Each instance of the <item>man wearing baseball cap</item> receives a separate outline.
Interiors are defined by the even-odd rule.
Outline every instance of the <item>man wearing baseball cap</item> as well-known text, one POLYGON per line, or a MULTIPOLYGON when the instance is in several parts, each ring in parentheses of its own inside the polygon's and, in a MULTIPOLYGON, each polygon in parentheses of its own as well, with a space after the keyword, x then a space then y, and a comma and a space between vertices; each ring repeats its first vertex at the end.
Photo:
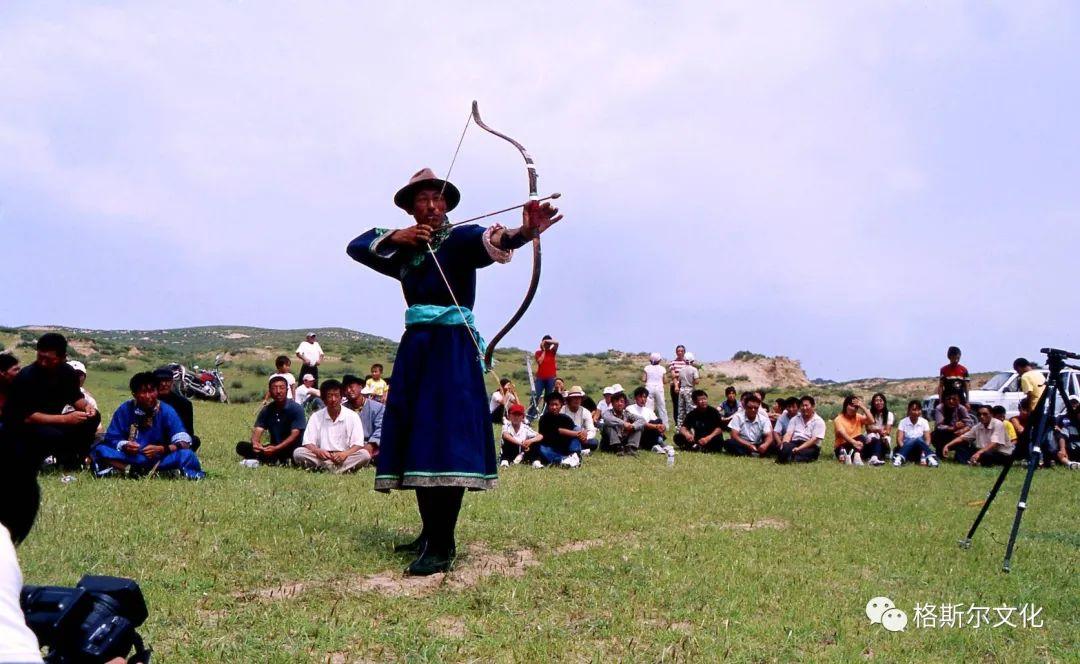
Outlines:
POLYGON ((313 330, 306 334, 305 340, 299 344, 295 354, 297 358, 301 359, 302 365, 300 371, 300 375, 311 374, 317 384, 319 376, 319 366, 324 356, 324 352, 316 338, 316 334, 313 330))

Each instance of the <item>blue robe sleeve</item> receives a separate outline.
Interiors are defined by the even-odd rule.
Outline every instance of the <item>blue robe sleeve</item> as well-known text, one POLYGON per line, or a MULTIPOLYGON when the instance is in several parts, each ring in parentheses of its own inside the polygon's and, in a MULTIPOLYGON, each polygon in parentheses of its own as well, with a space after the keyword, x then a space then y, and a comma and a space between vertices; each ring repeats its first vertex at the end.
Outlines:
POLYGON ((395 279, 399 279, 402 262, 402 252, 383 243, 392 230, 375 228, 368 231, 351 241, 347 248, 347 253, 351 258, 380 273, 395 279))
POLYGON ((478 268, 487 267, 494 262, 485 245, 483 237, 487 229, 478 225, 469 224, 461 227, 456 233, 458 241, 462 243, 463 252, 468 258, 468 262, 471 267, 478 268))
POLYGON ((105 444, 115 448, 119 443, 127 441, 131 419, 131 410, 128 406, 128 402, 125 402, 116 409, 111 419, 110 424, 105 434, 104 439, 105 444))

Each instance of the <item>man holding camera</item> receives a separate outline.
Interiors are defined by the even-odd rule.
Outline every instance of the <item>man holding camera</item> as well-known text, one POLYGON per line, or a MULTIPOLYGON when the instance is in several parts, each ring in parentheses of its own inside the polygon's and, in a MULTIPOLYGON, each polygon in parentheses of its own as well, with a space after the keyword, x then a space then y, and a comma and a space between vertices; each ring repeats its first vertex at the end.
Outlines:
POLYGON ((528 416, 530 422, 535 420, 539 416, 540 401, 555 390, 555 382, 557 375, 556 355, 560 344, 549 335, 545 335, 541 340, 539 349, 533 353, 537 362, 537 368, 534 381, 534 391, 531 401, 528 416))

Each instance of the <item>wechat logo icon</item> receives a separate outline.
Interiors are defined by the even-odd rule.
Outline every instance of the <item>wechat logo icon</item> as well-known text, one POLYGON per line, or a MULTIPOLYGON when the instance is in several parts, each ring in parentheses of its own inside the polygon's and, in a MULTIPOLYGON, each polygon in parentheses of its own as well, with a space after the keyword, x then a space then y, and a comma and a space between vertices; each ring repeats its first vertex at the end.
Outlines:
POLYGON ((897 608, 892 600, 886 597, 874 597, 869 600, 865 608, 866 615, 872 624, 881 624, 884 629, 891 632, 904 631, 908 621, 907 613, 897 608))

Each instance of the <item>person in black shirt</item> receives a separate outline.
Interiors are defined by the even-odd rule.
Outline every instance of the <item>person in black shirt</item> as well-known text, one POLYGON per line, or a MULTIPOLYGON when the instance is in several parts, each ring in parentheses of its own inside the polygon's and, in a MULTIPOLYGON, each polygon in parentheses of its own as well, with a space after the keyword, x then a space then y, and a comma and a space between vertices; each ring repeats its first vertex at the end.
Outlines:
POLYGON ((174 390, 174 379, 172 371, 167 368, 163 367, 154 371, 154 375, 157 380, 158 400, 171 406, 177 413, 186 431, 192 437, 191 450, 196 451, 201 445, 201 439, 195 434, 193 408, 191 401, 174 390))
POLYGON ((86 462, 101 418, 95 407, 85 399, 79 387, 79 379, 74 369, 66 363, 67 353, 67 340, 62 334, 50 332, 43 335, 37 342, 37 356, 35 362, 21 370, 12 382, 9 397, 4 409, 4 421, 9 443, 21 447, 24 452, 39 463, 49 456, 54 456, 60 466, 67 469, 78 468, 86 462))
POLYGON ((578 437, 573 420, 567 415, 561 414, 564 398, 559 392, 554 391, 545 396, 545 413, 540 417, 537 431, 543 438, 539 445, 535 445, 530 448, 530 454, 533 458, 533 465, 550 465, 559 464, 570 468, 580 466, 581 443, 578 437))
POLYGON ((279 464, 289 462, 295 449, 300 446, 306 423, 303 408, 289 397, 289 388, 285 378, 280 376, 275 376, 269 380, 269 391, 272 401, 262 408, 257 417, 250 441, 241 441, 237 443, 236 452, 245 459, 255 459, 264 463, 279 464), (262 437, 264 432, 269 434, 270 444, 262 444, 262 437))
POLYGON ((681 448, 696 451, 713 451, 718 452, 722 450, 722 417, 719 411, 708 404, 708 396, 705 390, 694 390, 691 396, 695 408, 688 413, 674 438, 677 445, 681 448))

